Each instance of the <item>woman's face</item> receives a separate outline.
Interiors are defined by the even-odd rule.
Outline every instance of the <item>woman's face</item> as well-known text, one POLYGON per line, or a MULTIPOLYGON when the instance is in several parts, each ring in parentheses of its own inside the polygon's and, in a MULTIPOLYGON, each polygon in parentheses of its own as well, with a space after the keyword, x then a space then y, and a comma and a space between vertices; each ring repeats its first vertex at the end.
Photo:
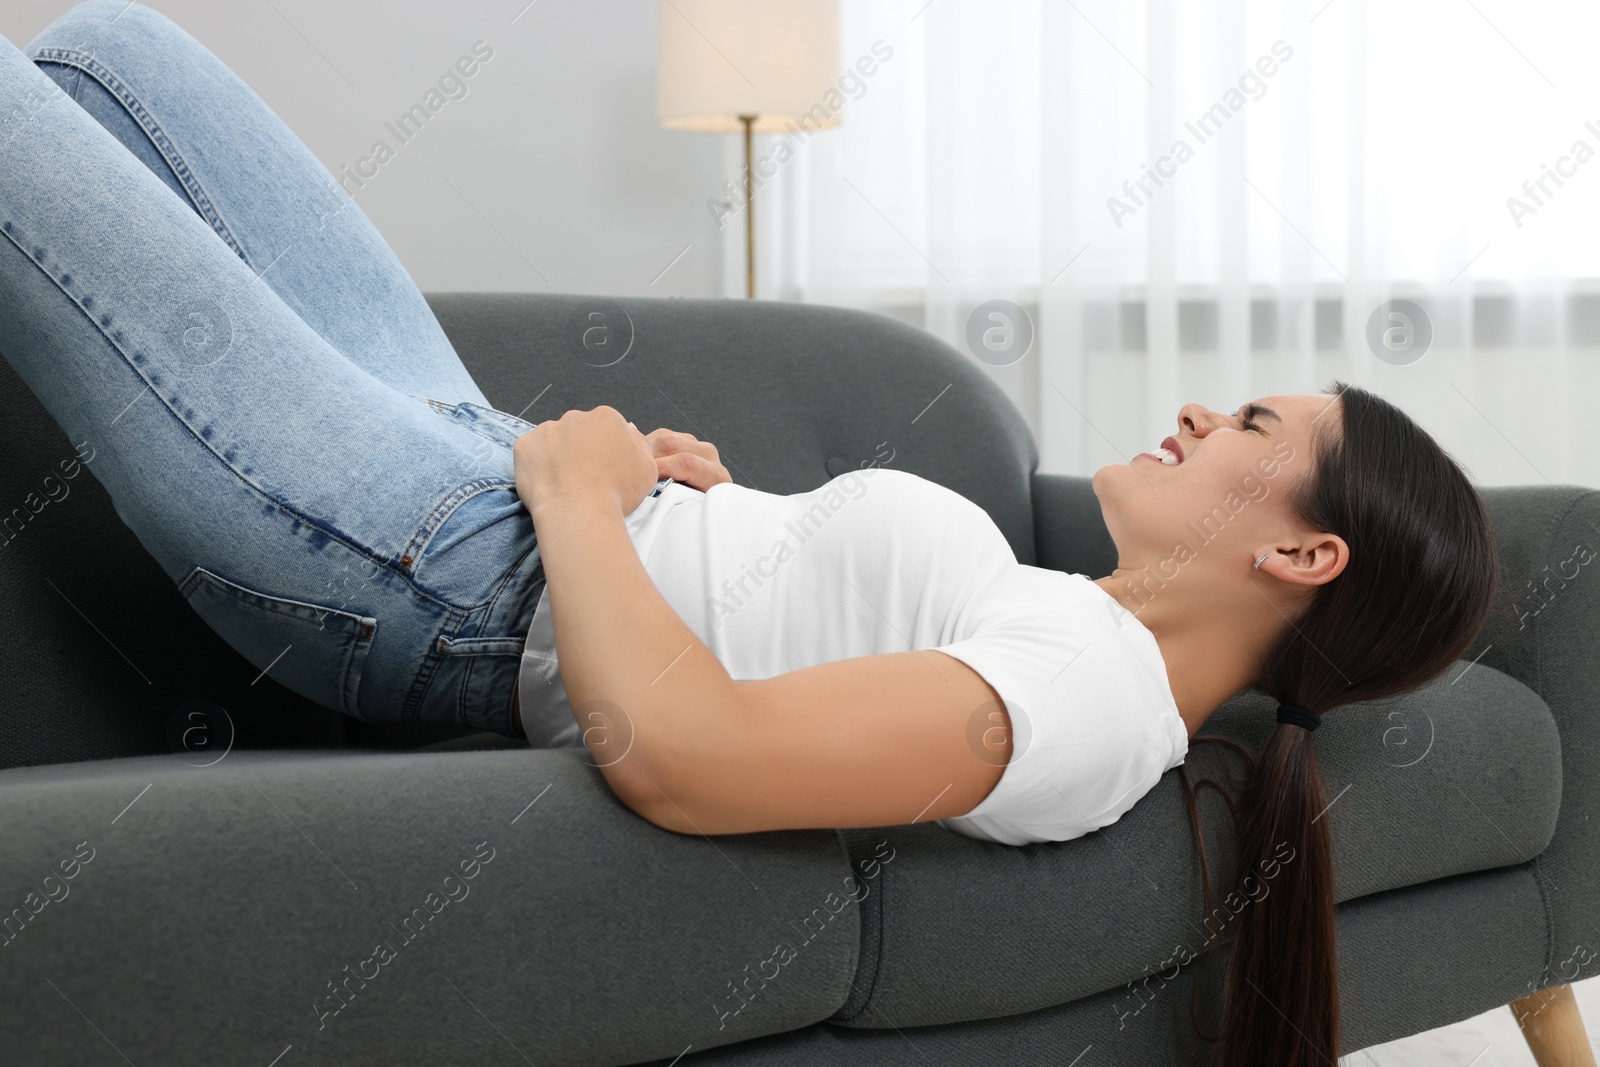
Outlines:
MULTIPOLYGON (((1190 565, 1232 574, 1237 563, 1249 568, 1265 546, 1299 539, 1305 532, 1289 513, 1288 489, 1312 470, 1312 434, 1318 429, 1337 435, 1341 413, 1333 408, 1339 399, 1333 394, 1268 395, 1229 412, 1218 412, 1194 402, 1181 407, 1168 447, 1182 456, 1175 466, 1147 454, 1097 470, 1092 481, 1106 523, 1119 551, 1119 566, 1137 569, 1147 565, 1168 580, 1190 565)), ((1162 441, 1150 441, 1148 451, 1157 452, 1162 441)))

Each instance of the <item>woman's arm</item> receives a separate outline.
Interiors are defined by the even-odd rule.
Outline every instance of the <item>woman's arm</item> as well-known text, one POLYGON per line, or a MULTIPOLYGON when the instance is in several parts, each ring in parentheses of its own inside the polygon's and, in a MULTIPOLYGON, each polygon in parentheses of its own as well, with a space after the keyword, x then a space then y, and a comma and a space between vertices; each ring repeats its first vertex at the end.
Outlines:
POLYGON ((693 743, 718 723, 726 727, 739 714, 731 678, 714 654, 671 609, 643 567, 624 522, 658 477, 649 442, 608 406, 586 412, 572 411, 519 437, 514 449, 517 489, 533 520, 540 549, 564 686, 586 743, 612 789, 630 808, 646 816, 672 806, 676 771, 691 760, 693 743))
MULTIPOLYGON (((695 773, 683 790, 683 801, 702 833, 737 833, 781 829, 873 827, 931 821, 969 813, 996 787, 1012 754, 1011 725, 1003 701, 981 675, 960 660, 932 648, 826 662, 766 679, 736 682, 747 725, 736 746, 718 744, 697 751, 695 773)), ((651 822, 681 832, 691 832, 671 810, 651 822)))
POLYGON ((667 604, 643 567, 616 505, 592 495, 567 498, 547 497, 531 508, 544 568, 563 683, 586 745, 614 792, 633 810, 648 818, 677 801, 677 772, 694 761, 694 741, 714 729, 730 730, 740 711, 727 670, 667 604))
POLYGON ((619 799, 650 822, 681 833, 735 833, 784 828, 878 826, 944 818, 969 812, 993 789, 1011 755, 1009 722, 998 694, 966 663, 933 650, 860 657, 818 665, 765 680, 736 681, 657 591, 633 545, 623 520, 653 483, 654 470, 624 434, 620 414, 603 407, 543 424, 517 442, 518 490, 532 514, 542 554, 563 680, 586 743, 619 799))

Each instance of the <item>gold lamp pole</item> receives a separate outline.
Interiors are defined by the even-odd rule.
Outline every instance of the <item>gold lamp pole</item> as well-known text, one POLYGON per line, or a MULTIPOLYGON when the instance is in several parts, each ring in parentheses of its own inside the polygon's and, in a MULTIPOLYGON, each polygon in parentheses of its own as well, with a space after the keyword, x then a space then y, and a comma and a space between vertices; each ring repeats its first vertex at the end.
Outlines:
MULTIPOLYGON (((748 0, 658 0, 657 118, 664 129, 743 134, 745 213, 746 296, 756 297, 754 133, 814 131, 840 124, 837 84, 840 79, 840 0, 786 0, 782 3, 753 4, 748 0)), ((729 184, 723 197, 707 200, 721 231, 735 194, 729 184)))
POLYGON ((753 126, 758 116, 742 114, 738 117, 743 126, 746 204, 747 298, 754 299, 756 294, 755 271, 755 247, 754 243, 755 225, 753 158, 753 126))

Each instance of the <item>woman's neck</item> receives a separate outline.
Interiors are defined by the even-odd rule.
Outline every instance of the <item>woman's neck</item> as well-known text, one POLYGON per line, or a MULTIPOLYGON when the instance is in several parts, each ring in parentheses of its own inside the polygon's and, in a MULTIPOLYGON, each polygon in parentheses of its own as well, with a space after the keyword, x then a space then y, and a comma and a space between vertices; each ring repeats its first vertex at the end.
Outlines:
POLYGON ((1191 739, 1215 709, 1253 682, 1260 655, 1278 631, 1262 615, 1264 609, 1281 623, 1285 617, 1246 580, 1208 585, 1204 572, 1181 573, 1156 590, 1138 582, 1147 576, 1121 568, 1094 583, 1116 600, 1155 636, 1175 701, 1191 739), (1258 626, 1247 620, 1263 620, 1258 626))

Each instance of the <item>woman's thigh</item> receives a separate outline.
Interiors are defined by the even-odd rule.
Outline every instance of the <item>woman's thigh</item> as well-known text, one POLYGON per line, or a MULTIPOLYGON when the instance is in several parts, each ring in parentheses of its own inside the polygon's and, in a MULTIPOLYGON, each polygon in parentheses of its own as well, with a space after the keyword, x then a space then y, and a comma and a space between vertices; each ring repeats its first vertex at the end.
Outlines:
POLYGON ((121 0, 89 0, 70 9, 32 40, 24 52, 170 189, 310 327, 357 366, 402 392, 443 401, 488 404, 397 257, 348 193, 268 105, 229 68, 178 25, 151 8, 121 0))
POLYGON ((444 718, 497 728, 515 669, 510 644, 536 590, 533 528, 515 493, 510 444, 528 424, 474 405, 429 403, 385 384, 339 352, 279 297, 199 216, 5 38, 0 41, 0 211, 0 350, 88 462, 121 517, 210 625, 261 669, 323 704, 376 718, 444 718), (484 708, 461 661, 431 664, 444 638, 463 656, 495 657, 493 708, 484 708), (381 662, 382 699, 354 698, 362 659, 381 662), (453 695, 426 690, 433 665, 461 684, 453 695), (263 633, 284 637, 281 662, 261 647, 263 633))

